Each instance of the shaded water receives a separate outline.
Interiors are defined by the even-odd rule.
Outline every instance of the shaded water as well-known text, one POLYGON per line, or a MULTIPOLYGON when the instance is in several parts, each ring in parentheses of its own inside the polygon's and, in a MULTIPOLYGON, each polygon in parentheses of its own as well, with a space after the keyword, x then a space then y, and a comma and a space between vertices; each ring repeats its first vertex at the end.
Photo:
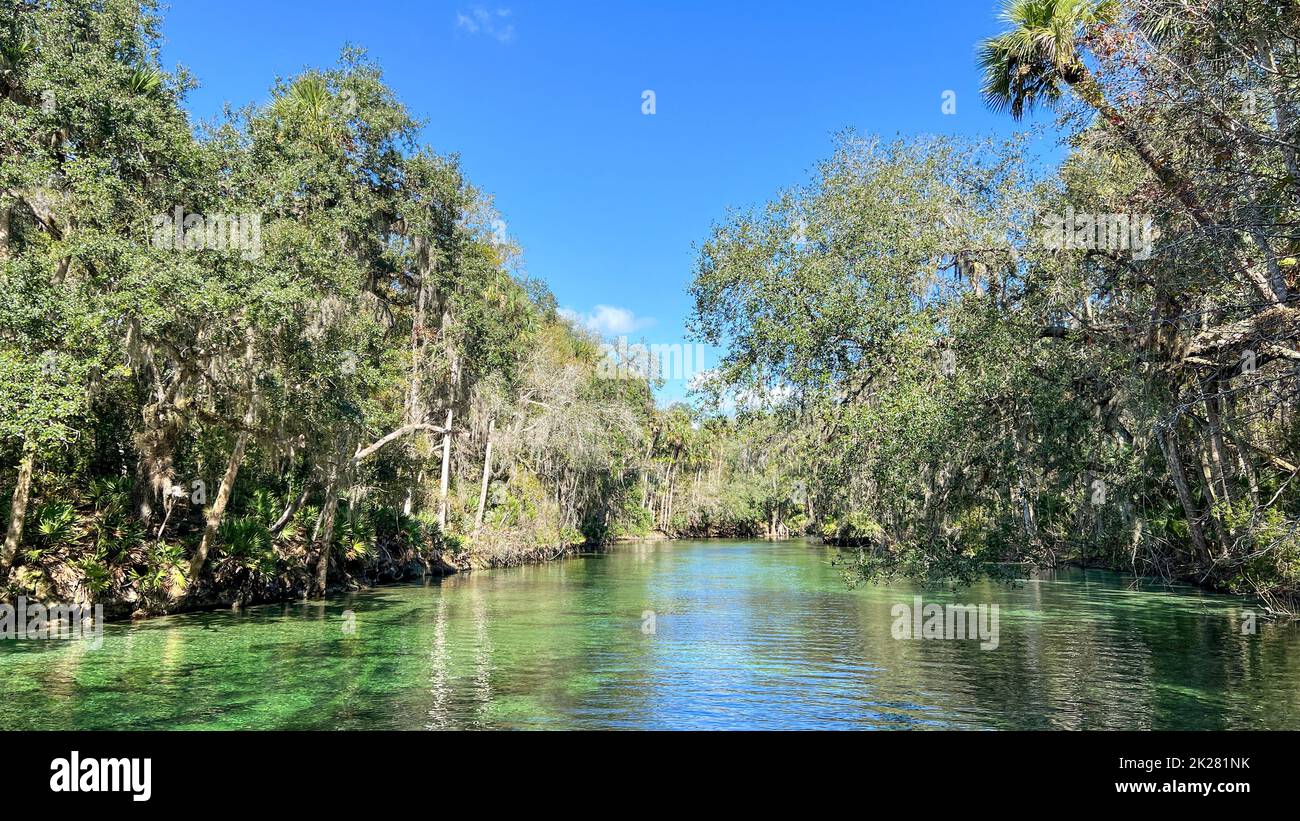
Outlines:
POLYGON ((978 640, 895 640, 891 606, 910 602, 919 589, 907 584, 849 589, 832 565, 835 551, 805 542, 685 541, 624 545, 604 554, 530 567, 476 573, 318 602, 169 617, 131 625, 107 625, 101 650, 77 643, 0 641, 0 729, 849 728, 1205 729, 1300 728, 1300 626, 1259 623, 1257 635, 1242 635, 1242 602, 1185 588, 1129 589, 1132 580, 1112 572, 1069 570, 1010 586, 985 582, 957 592, 922 590, 926 601, 999 605, 999 647, 982 651, 978 640))

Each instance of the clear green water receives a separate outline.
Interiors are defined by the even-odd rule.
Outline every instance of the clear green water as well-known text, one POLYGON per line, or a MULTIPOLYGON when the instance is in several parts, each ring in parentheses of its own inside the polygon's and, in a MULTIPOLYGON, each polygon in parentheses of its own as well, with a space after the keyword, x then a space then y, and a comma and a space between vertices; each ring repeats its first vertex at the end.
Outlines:
POLYGON ((917 592, 910 584, 849 590, 831 564, 835 552, 810 543, 712 542, 625 544, 606 554, 371 591, 335 600, 164 618, 133 625, 109 625, 99 651, 74 643, 0 642, 0 729, 851 728, 1300 728, 1300 626, 1259 623, 1257 635, 1242 635, 1241 602, 1184 588, 1132 590, 1126 576, 1098 571, 1065 571, 1011 587, 987 583, 957 592, 923 591, 926 601, 999 604, 1000 647, 984 652, 977 641, 894 640, 890 608, 917 592), (643 612, 654 611, 654 633, 643 631, 643 612), (346 610, 355 615, 355 633, 344 632, 346 610))

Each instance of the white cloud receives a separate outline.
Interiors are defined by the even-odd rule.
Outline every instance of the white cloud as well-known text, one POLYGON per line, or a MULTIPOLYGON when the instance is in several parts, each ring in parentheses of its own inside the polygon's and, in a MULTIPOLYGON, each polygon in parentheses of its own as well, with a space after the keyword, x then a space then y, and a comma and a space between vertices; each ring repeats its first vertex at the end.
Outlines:
POLYGON ((457 12, 457 26, 466 30, 471 34, 482 33, 503 43, 511 42, 514 38, 515 30, 510 20, 512 13, 511 9, 501 8, 491 11, 482 7, 475 7, 468 12, 457 12))
POLYGON ((566 307, 559 312, 566 318, 604 336, 612 336, 627 335, 651 326, 656 322, 653 318, 639 317, 631 310, 615 306, 603 305, 596 305, 590 313, 580 313, 566 307))

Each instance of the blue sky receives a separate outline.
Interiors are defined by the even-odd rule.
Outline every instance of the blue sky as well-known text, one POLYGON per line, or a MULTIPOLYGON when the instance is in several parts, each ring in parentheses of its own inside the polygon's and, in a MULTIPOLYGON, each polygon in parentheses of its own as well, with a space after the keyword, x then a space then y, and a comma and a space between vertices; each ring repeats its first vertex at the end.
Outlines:
MULTIPOLYGON (((187 100, 196 119, 214 118, 227 101, 237 105, 266 100, 274 77, 335 63, 344 43, 364 46, 414 115, 428 121, 423 139, 441 153, 459 152, 471 181, 493 195, 511 236, 522 246, 528 274, 547 280, 561 305, 591 319, 604 331, 656 343, 684 342, 694 248, 729 208, 759 204, 787 186, 804 182, 817 161, 829 154, 832 134, 847 127, 878 134, 959 133, 974 136, 1011 133, 1016 124, 983 108, 974 58, 977 41, 998 30, 998 0, 791 3, 745 2, 457 2, 224 0, 221 4, 179 0, 165 10, 163 61, 188 67, 202 85, 187 100), (956 115, 940 111, 945 89, 956 93, 956 115), (644 90, 655 91, 656 114, 641 113, 644 90)), ((661 402, 682 398, 685 385, 671 381, 660 393, 661 402)))

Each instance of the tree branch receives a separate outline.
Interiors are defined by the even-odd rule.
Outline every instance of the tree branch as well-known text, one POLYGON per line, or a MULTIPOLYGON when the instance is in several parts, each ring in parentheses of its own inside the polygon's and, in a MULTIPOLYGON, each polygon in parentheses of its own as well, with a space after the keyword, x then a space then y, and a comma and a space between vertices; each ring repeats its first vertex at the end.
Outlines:
POLYGON ((367 447, 358 449, 352 457, 352 462, 358 462, 373 454, 391 442, 416 431, 427 431, 435 433, 446 433, 447 429, 443 427, 425 423, 411 423, 388 434, 367 447))

